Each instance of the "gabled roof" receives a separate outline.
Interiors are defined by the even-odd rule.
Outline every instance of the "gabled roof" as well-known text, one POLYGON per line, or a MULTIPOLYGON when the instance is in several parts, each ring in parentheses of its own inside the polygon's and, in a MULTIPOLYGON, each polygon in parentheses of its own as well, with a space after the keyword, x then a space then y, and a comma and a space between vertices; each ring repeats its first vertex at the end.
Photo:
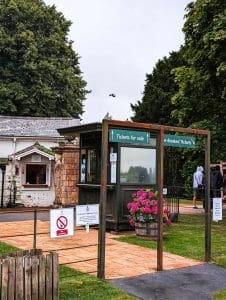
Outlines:
POLYGON ((58 128, 62 128, 79 125, 81 121, 78 119, 58 117, 53 118, 41 117, 26 117, 4 116, 0 116, 0 136, 14 136, 18 137, 21 136, 26 137, 24 136, 31 137, 29 136, 36 137, 58 137, 60 136, 57 130, 58 128))
MULTIPOLYGON (((15 153, 14 156, 16 160, 19 160, 24 157, 35 153, 43 156, 49 158, 47 159, 52 160, 54 159, 54 155, 51 150, 41 145, 37 142, 34 145, 27 147, 15 153)), ((11 155, 10 154, 9 159, 13 156, 11 155)))

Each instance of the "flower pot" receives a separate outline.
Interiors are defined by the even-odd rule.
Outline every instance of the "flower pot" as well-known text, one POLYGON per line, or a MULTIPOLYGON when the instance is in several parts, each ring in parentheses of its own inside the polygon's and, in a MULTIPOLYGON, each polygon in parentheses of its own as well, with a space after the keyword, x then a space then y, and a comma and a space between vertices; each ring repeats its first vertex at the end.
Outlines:
POLYGON ((142 239, 149 240, 157 240, 158 232, 158 223, 156 222, 147 223, 143 222, 135 222, 135 231, 137 236, 142 239))

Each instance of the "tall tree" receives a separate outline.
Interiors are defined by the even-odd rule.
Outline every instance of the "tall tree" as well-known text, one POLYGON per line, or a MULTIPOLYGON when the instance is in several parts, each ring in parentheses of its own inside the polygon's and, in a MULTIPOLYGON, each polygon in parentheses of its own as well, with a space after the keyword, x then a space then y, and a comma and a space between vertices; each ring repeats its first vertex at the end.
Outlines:
POLYGON ((62 14, 56 10, 55 6, 48 6, 41 0, 0 0, 0 114, 5 115, 38 116, 67 116, 80 117, 83 112, 83 101, 87 92, 85 88, 87 83, 82 79, 78 58, 79 58, 72 48, 72 41, 68 40, 68 35, 71 22, 66 20, 62 14))
POLYGON ((139 122, 145 122, 162 124, 173 125, 177 124, 177 119, 172 117, 171 113, 175 108, 171 101, 172 96, 178 91, 178 87, 174 81, 174 75, 170 72, 177 67, 183 65, 184 62, 182 58, 182 49, 178 52, 174 52, 170 53, 169 57, 165 57, 157 62, 154 68, 152 73, 146 75, 146 81, 142 100, 135 104, 131 104, 131 107, 135 114, 134 115, 133 120, 139 122))
POLYGON ((174 71, 177 84, 179 85, 179 89, 173 98, 173 103, 177 106, 172 115, 177 118, 179 125, 197 128, 210 129, 212 134, 212 161, 223 159, 225 160, 226 150, 226 54, 226 4, 225 0, 198 0, 188 5, 187 10, 186 21, 183 30, 185 34, 184 58, 186 62, 185 66, 179 67, 174 71))

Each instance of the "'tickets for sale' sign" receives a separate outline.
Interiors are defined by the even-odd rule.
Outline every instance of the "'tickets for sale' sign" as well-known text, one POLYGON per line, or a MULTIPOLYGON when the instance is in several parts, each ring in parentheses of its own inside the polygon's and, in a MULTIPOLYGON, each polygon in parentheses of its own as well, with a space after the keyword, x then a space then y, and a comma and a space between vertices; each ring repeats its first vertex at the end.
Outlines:
POLYGON ((65 237, 74 235, 74 208, 62 208, 58 209, 51 209, 50 212, 50 237, 53 238, 65 237))

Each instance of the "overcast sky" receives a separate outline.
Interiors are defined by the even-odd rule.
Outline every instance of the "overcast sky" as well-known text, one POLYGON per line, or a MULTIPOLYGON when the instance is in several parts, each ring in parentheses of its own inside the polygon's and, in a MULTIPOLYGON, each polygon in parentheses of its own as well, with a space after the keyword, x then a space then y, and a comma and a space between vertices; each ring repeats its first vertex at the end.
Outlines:
POLYGON ((116 120, 124 120, 129 119, 133 114, 130 108, 130 103, 135 103, 142 98, 146 75, 152 72, 156 62, 164 56, 168 56, 170 51, 177 51, 184 40, 182 29, 184 23, 185 7, 191 0, 70 0, 44 0, 46 4, 50 5, 55 4, 57 10, 62 12, 66 18, 73 22, 70 32, 69 39, 74 41, 73 47, 80 57, 80 66, 83 73, 83 77, 87 82, 87 88, 92 91, 87 97, 84 108, 85 112, 82 117, 84 123, 91 122, 101 121, 107 112, 116 120), (108 97, 113 93, 116 97, 108 97))

